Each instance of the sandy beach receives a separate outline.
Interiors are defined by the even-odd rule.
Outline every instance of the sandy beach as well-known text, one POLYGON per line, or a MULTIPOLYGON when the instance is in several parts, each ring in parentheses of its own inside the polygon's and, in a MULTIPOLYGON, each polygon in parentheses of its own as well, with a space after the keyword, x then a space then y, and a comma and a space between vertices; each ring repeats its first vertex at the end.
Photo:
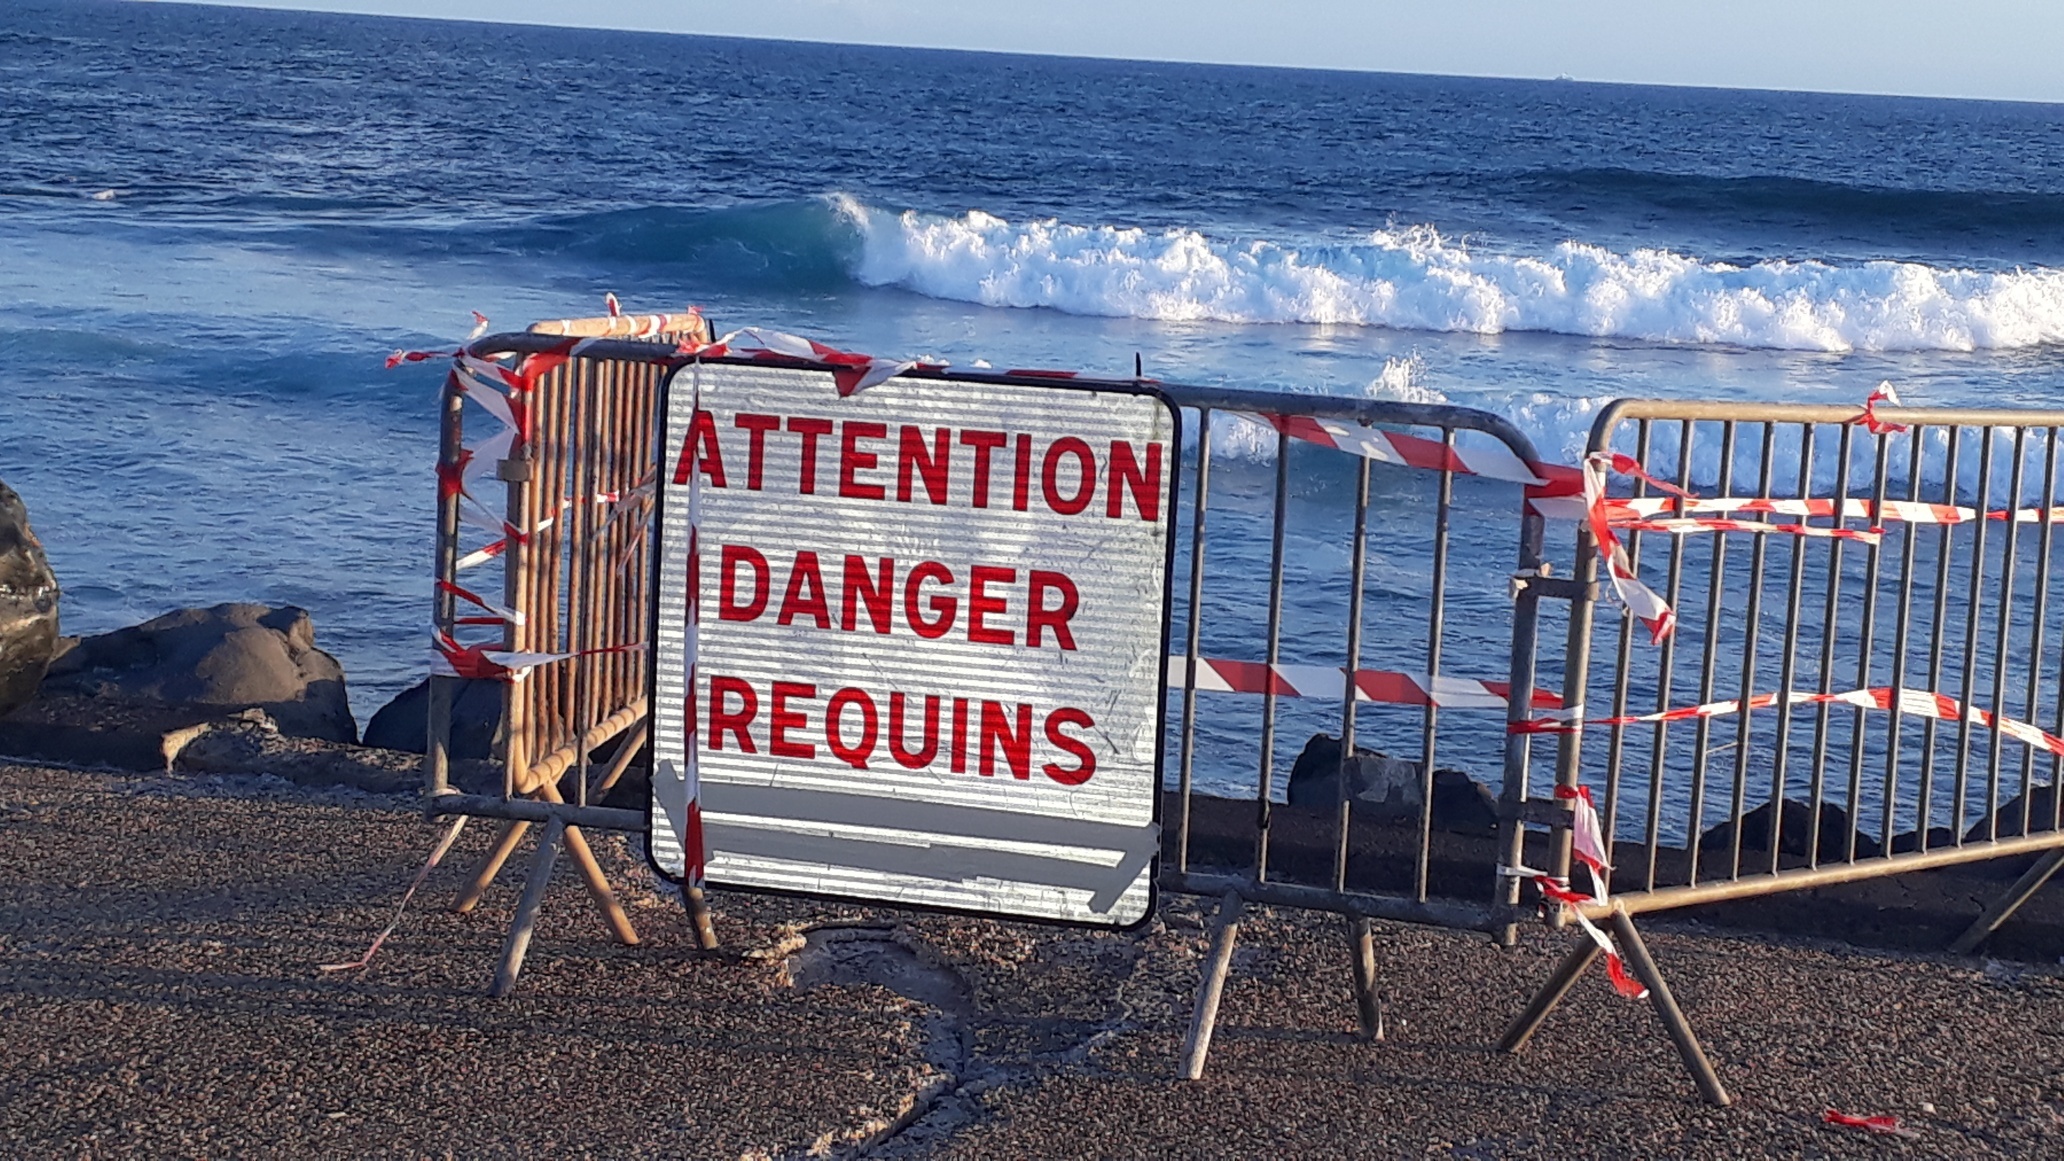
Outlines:
POLYGON ((608 944, 572 871, 561 868, 516 996, 495 1002, 484 993, 516 893, 506 881, 469 917, 442 908, 491 830, 472 825, 368 971, 323 974, 317 965, 355 959, 382 925, 436 836, 405 799, 292 787, 269 779, 168 778, 0 765, 0 862, 11 887, 0 906, 0 1132, 19 1156, 1266 1156, 2042 1156, 2064 1150, 2064 975, 2050 962, 1877 951, 1653 921, 1650 943, 1739 1103, 1726 1111, 1700 1106, 1651 1012, 1587 978, 1522 1057, 1495 1057, 1487 1048, 1566 945, 1536 930, 1504 952, 1479 937, 1385 925, 1378 937, 1391 1026, 1383 1044, 1356 1039, 1343 925, 1336 917, 1263 910, 1249 913, 1206 1079, 1172 1080, 1209 912, 1195 900, 1171 899, 1142 931, 1108 934, 717 893, 721 955, 697 956, 681 912, 615 838, 596 843, 646 940, 638 949, 608 944), (1900 1116, 1912 1140, 1823 1125, 1827 1109, 1900 1116))

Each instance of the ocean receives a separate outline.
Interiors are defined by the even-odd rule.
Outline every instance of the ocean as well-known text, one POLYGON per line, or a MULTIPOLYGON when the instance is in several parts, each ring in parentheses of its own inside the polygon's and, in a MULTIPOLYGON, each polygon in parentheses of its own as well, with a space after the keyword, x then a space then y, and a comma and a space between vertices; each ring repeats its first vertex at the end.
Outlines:
MULTIPOLYGON (((438 367, 382 368, 392 348, 451 346, 480 311, 508 330, 537 318, 596 313, 612 290, 634 311, 702 306, 718 323, 795 330, 851 350, 1130 376, 1262 389, 1454 402, 1511 417, 1550 459, 1574 463, 1597 409, 1617 396, 1856 402, 1886 379, 1913 405, 2056 406, 2064 402, 2064 106, 1123 62, 136 4, 16 0, 0 12, 0 475, 24 495, 63 586, 66 632, 100 633, 183 606, 247 599, 305 606, 347 671, 359 720, 425 672, 438 367)), ((1458 547, 1457 566, 1491 596, 1456 629, 1449 666, 1498 677, 1505 647, 1498 605, 1513 539, 1502 531, 1488 547, 1458 547)), ((1221 431, 1226 487, 1271 477, 1272 437, 1221 431)), ((1352 471, 1299 458, 1297 495, 1338 504, 1352 471)), ((1234 521, 1213 551, 1265 568, 1266 534, 1234 521)), ((1284 658, 1325 664, 1337 624, 1295 631, 1284 658)), ((1304 546, 1292 575, 1337 567, 1346 549, 1304 546)), ((1260 640, 1225 629, 1214 654, 1259 657, 1260 640)), ((1491 763, 1502 737, 1490 731, 1458 752, 1491 763)), ((1205 783, 1233 790, 1248 773, 1207 763, 1205 783)), ((1410 591, 1415 578, 1386 575, 1379 541, 1372 583, 1410 591)), ((1286 725, 1285 761, 1305 735, 1286 725)))

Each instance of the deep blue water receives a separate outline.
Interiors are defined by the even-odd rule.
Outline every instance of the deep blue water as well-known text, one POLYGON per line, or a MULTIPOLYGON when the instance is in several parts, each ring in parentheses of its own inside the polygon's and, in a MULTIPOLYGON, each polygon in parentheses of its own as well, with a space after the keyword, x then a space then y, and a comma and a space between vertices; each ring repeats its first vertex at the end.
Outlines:
MULTIPOLYGON (((1135 354, 1167 380, 1454 401, 1511 415, 1553 459, 1573 459, 1596 407, 1621 394, 1853 401, 1887 378, 1913 403, 2031 405, 2064 402, 2064 106, 1488 80, 1059 59, 133 4, 17 0, 0 12, 0 475, 25 494, 63 582, 68 631, 101 632, 182 605, 237 598, 303 604, 346 665, 360 718, 423 672, 436 368, 380 369, 388 349, 451 342, 481 309, 503 327, 595 310, 610 289, 636 310, 701 304, 721 323, 770 325, 872 352, 1128 374, 1135 354)), ((1510 540, 1457 550, 1468 577, 1449 665, 1496 673, 1510 540)), ((1344 557, 1318 534, 1291 566, 1318 602, 1292 611, 1292 644, 1336 637, 1319 590, 1344 557)), ((1237 431, 1222 444, 1228 501, 1271 471, 1237 431)), ((1299 503, 1338 500, 1343 468, 1299 460, 1299 503)), ((1417 575, 1380 543, 1371 575, 1407 594, 1417 575)), ((1220 651, 1259 654, 1227 623, 1220 651)), ((1232 560, 1259 559, 1233 525, 1232 560)))

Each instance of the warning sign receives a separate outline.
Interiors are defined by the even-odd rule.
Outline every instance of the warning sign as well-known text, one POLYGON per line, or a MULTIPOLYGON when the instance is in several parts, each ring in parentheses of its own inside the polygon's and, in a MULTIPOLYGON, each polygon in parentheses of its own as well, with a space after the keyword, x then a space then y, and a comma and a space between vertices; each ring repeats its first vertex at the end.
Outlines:
POLYGON ((994 377, 900 376, 842 398, 832 370, 713 362, 681 368, 669 386, 657 600, 652 856, 662 872, 682 878, 698 859, 710 883, 1117 926, 1139 922, 1151 911, 1161 740, 1167 586, 1179 443, 1177 413, 1162 397, 1129 384, 1049 383, 994 377))

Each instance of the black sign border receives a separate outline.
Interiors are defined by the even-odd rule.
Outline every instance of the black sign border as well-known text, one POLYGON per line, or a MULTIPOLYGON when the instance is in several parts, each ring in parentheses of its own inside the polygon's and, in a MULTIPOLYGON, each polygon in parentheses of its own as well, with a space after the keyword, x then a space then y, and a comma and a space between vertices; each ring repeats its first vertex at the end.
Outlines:
MULTIPOLYGON (((932 906, 858 896, 717 883, 720 889, 748 894, 852 904, 928 914, 957 915, 1062 928, 1126 932, 1140 929, 1154 919, 1159 911, 1163 813, 1168 725, 1166 656, 1173 615, 1173 587, 1184 442, 1182 407, 1152 379, 1105 380, 1060 372, 965 372, 947 368, 913 367, 895 377, 927 381, 1144 396, 1161 403, 1171 417, 1173 433, 1166 497, 1165 548, 1157 691, 1156 740, 1151 814, 1157 833, 1156 851, 1148 867, 1148 900, 1140 919, 1124 924, 1018 915, 970 908, 932 906)), ((652 547, 649 591, 654 593, 647 636, 654 653, 648 665, 647 714, 657 712, 657 655, 662 531, 670 479, 666 463, 667 433, 675 380, 683 371, 701 365, 773 367, 830 373, 851 369, 804 359, 729 356, 685 361, 670 369, 659 393, 655 430, 656 501, 648 533, 652 547)), ((659 878, 679 886, 687 880, 660 867, 651 847, 653 795, 649 789, 645 796, 647 865, 659 878)))

